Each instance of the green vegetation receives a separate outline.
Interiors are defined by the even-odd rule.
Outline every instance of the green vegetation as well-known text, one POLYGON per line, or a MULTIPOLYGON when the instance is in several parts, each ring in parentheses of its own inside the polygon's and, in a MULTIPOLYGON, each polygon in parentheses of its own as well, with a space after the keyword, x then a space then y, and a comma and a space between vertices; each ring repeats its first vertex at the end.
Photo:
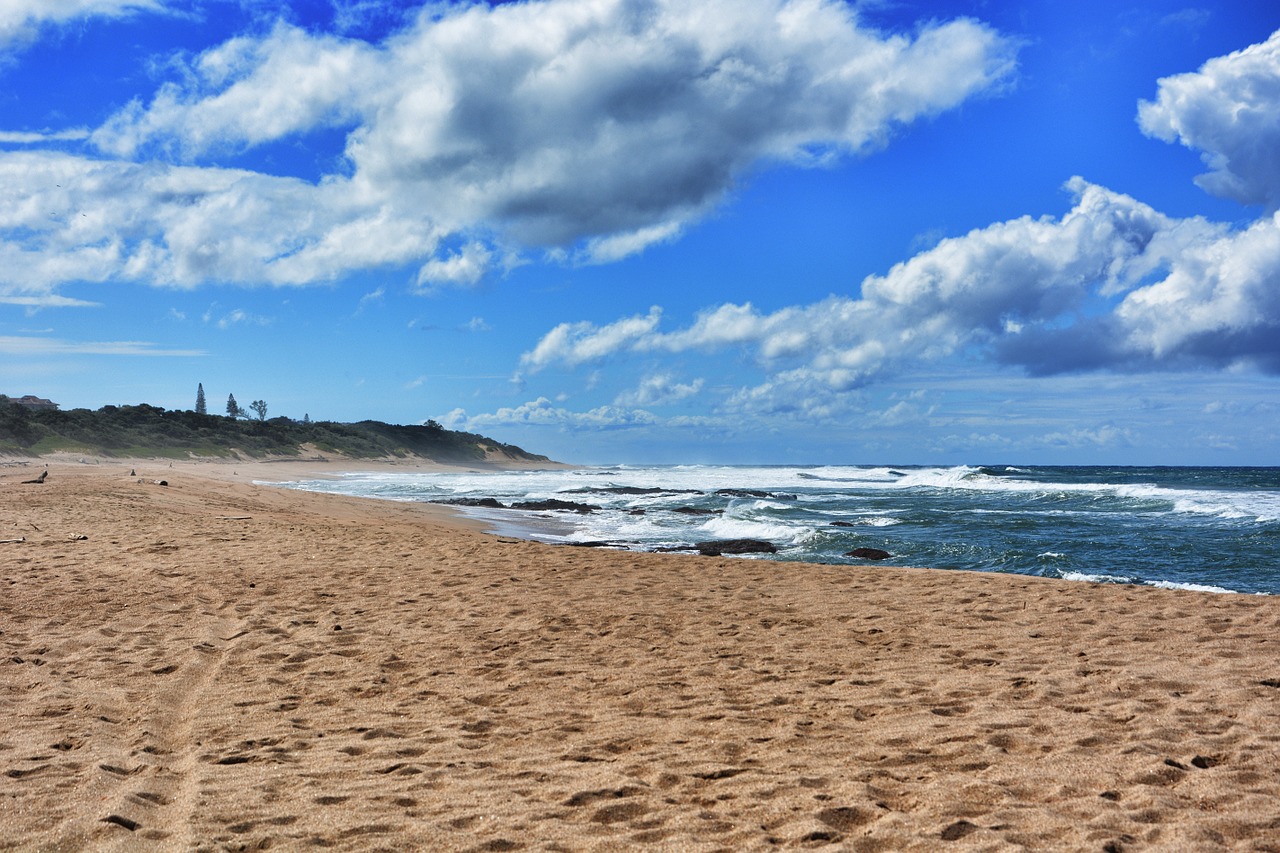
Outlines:
POLYGON ((254 458, 300 456, 307 445, 325 453, 360 459, 419 457, 445 463, 482 463, 487 451, 495 451, 515 460, 540 462, 548 459, 479 435, 448 430, 431 420, 425 425, 394 425, 370 420, 351 424, 319 421, 300 422, 281 417, 265 419, 243 420, 179 410, 171 411, 145 404, 62 411, 24 408, 0 394, 0 453, 38 455, 62 451, 118 457, 230 457, 238 454, 254 458))

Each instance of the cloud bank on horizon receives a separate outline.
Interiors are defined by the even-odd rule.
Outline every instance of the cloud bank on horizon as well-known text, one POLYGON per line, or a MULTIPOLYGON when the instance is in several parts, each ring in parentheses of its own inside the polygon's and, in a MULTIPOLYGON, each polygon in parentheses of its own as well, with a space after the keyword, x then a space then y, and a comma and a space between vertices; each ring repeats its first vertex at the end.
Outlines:
MULTIPOLYGON (((167 47, 144 58, 146 87, 78 116, 0 126, 0 305, 35 312, 98 310, 117 288, 151 288, 174 293, 339 286, 373 280, 355 311, 383 303, 389 287, 439 301, 501 289, 528 267, 579 270, 627 265, 734 211, 739 196, 769 173, 821 172, 874 161, 917 126, 1015 92, 1029 39, 964 14, 935 14, 896 31, 871 25, 859 4, 833 0, 539 0, 516 3, 331 3, 323 26, 265 4, 224 0, 0 0, 0 63, 12 69, 76 28, 199 19, 221 4, 245 10, 254 24, 209 44, 167 47)), ((895 390, 879 411, 868 411, 864 391, 911 373, 980 371, 1035 378, 1187 374, 1280 377, 1280 31, 1180 72, 1151 79, 1150 99, 1133 102, 1132 133, 1197 153, 1206 171, 1193 180, 1206 195, 1244 206, 1234 221, 1165 213, 1143 199, 1070 171, 1053 178, 1069 197, 1067 209, 975 222, 878 271, 852 270, 822 298, 786 298, 786 280, 772 287, 773 302, 702 287, 698 309, 661 304, 578 320, 564 304, 511 332, 509 402, 477 415, 460 408, 437 418, 454 427, 555 426, 569 431, 723 429, 746 418, 773 425, 838 423, 857 415, 884 427, 922 421, 938 408, 921 391, 895 390)), ((208 348, 9 334, 5 352, 204 357, 208 348)), ((221 329, 272 326, 271 319, 244 308, 182 309, 221 329)), ((1108 424, 1095 423, 1071 433, 1097 445, 1139 440, 1108 424)), ((471 331, 486 334, 493 325, 471 312, 471 331)), ((419 370, 409 387, 430 386, 419 370)))

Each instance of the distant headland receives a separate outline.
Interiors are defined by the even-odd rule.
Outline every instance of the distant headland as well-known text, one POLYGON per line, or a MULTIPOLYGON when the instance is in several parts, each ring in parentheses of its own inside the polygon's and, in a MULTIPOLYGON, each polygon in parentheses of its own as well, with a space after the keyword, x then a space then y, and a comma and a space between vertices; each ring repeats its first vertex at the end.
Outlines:
POLYGON ((481 435, 450 430, 431 420, 421 425, 395 425, 372 420, 348 423, 265 417, 265 404, 259 417, 213 415, 189 410, 168 410, 147 404, 106 406, 96 410, 76 409, 63 410, 51 401, 30 395, 16 398, 0 395, 0 455, 44 456, 56 453, 73 453, 122 458, 298 459, 328 455, 354 459, 422 459, 445 464, 554 464, 550 459, 481 435))

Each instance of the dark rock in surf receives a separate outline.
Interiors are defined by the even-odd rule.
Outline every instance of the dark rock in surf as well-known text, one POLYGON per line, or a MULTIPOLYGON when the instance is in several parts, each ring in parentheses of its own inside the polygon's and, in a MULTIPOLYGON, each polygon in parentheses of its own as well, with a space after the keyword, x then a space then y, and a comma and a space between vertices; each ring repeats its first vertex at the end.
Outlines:
POLYGON ((502 509, 506 506, 493 498, 455 498, 451 499, 433 501, 440 504, 457 506, 502 509))
POLYGON ((720 556, 726 554, 770 553, 776 553, 778 549, 772 543, 762 540, 744 538, 740 539, 714 540, 696 543, 695 547, 702 556, 720 556))
POLYGON ((847 552, 844 556, 870 560, 881 560, 890 558, 893 555, 884 550, 873 548, 860 547, 847 552))
POLYGON ((849 528, 857 526, 854 523, 846 521, 835 521, 831 522, 831 526, 836 527, 849 528))
POLYGON ((767 498, 772 497, 772 494, 766 491, 747 489, 724 488, 716 490, 715 494, 721 496, 741 498, 767 498))
POLYGON ((692 489, 675 489, 655 487, 612 486, 610 487, 584 487, 571 490, 567 493, 581 494, 596 493, 626 496, 655 495, 700 494, 702 490, 692 489))
POLYGON ((536 500, 510 504, 510 509, 533 511, 571 511, 585 514, 594 512, 600 507, 592 505, 555 499, 536 500))
POLYGON ((682 506, 672 510, 673 512, 688 515, 714 515, 721 514, 722 510, 715 509, 701 508, 686 506, 682 506))

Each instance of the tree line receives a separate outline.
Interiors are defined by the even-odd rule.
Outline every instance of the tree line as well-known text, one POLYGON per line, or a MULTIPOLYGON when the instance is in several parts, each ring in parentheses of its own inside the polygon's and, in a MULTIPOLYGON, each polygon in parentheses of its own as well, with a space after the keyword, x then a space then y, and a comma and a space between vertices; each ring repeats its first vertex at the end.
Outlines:
POLYGON ((353 458, 420 457, 445 462, 481 464, 494 452, 513 460, 549 461, 545 458, 480 435, 444 429, 440 424, 398 425, 369 420, 352 423, 297 421, 282 417, 229 418, 190 410, 167 410, 147 404, 103 407, 99 409, 31 409, 0 395, 0 454, 42 455, 59 451, 109 456, 225 457, 234 455, 288 457, 307 453, 331 453, 353 458))
MULTIPOLYGON (((249 418, 251 411, 258 421, 267 421, 268 405, 264 400, 254 400, 246 411, 241 405, 240 407, 233 393, 228 396, 225 412, 232 419, 249 418)), ((202 383, 198 383, 194 412, 203 415, 208 414, 206 397, 202 383)), ((310 423, 309 414, 304 416, 303 423, 310 423)))

